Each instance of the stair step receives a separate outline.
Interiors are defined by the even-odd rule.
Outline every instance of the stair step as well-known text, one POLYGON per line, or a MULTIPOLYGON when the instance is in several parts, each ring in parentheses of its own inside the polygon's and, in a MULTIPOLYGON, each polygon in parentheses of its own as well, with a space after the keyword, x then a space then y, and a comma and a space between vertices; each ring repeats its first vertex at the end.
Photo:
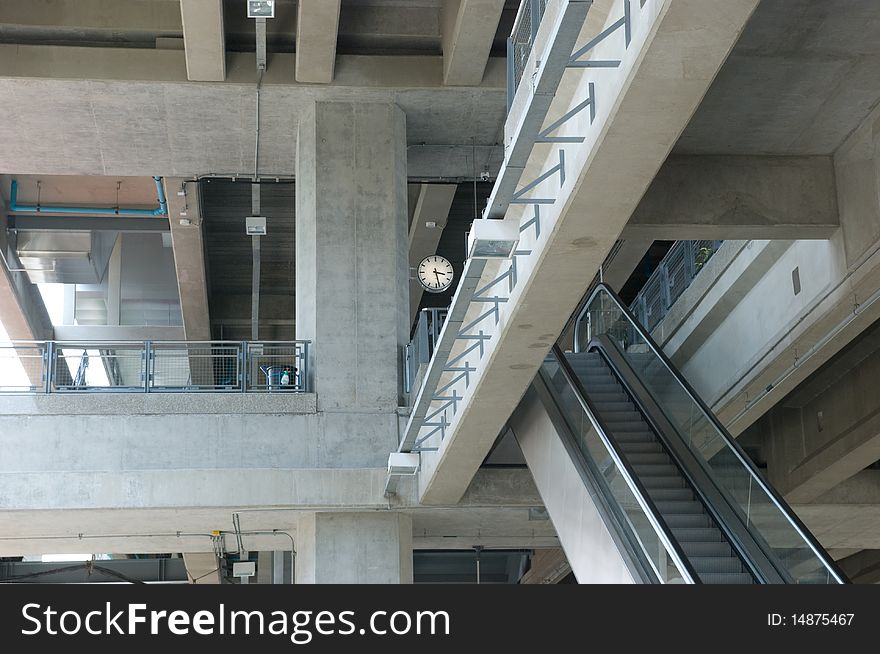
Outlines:
POLYGON ((725 542, 702 542, 696 541, 690 542, 686 541, 680 543, 683 551, 689 557, 732 557, 733 553, 732 548, 725 542))
POLYGON ((743 585, 755 583, 752 577, 747 573, 702 573, 698 575, 704 584, 738 584, 743 585))
POLYGON ((613 434, 614 440, 621 445, 629 443, 657 443, 655 435, 647 431, 642 431, 640 432, 622 432, 613 434))
POLYGON ((641 478, 645 476, 681 476, 677 468, 671 464, 664 464, 660 465, 656 464, 641 464, 632 466, 638 476, 641 478))
MULTIPOLYGON (((693 514, 681 513, 683 514, 664 514, 663 518, 666 523, 674 532, 679 529, 693 529, 710 528, 712 525, 708 516, 703 513, 693 514)), ((719 530, 719 537, 722 537, 719 530)))
POLYGON ((689 560, 695 570, 699 573, 744 573, 741 561, 737 558, 733 557, 689 557, 689 560))
MULTIPOLYGON (((605 401, 599 402, 593 401, 593 404, 600 413, 620 411, 634 411, 634 405, 629 401, 605 401)), ((591 395, 591 401, 593 398, 591 395)))
POLYGON ((626 455, 627 460, 634 466, 641 465, 659 465, 670 464, 671 462, 668 455, 661 450, 660 452, 635 453, 627 452, 626 455))
POLYGON ((621 389, 616 392, 606 392, 608 391, 596 392, 587 389, 589 399, 596 405, 600 405, 604 402, 619 402, 628 401, 628 397, 621 389))
POLYGON ((638 441, 636 442, 629 442, 619 443, 621 450, 628 456, 637 454, 656 453, 665 453, 665 451, 660 443, 655 441, 648 442, 642 441, 638 441))
POLYGON ((679 475, 671 475, 667 476, 643 476, 639 478, 643 486, 650 492, 656 489, 672 489, 687 488, 686 481, 679 475))
POLYGON ((686 543, 721 543, 725 542, 722 532, 717 527, 673 527, 670 525, 672 532, 683 548, 686 543))
POLYGON ((674 515, 705 515, 705 509, 701 503, 695 500, 683 501, 668 501, 662 500, 660 501, 655 501, 655 505, 664 517, 674 515))
POLYGON ((601 417, 606 424, 617 423, 622 423, 639 422, 640 424, 644 424, 644 422, 641 414, 631 408, 624 410, 615 410, 617 411, 605 410, 601 410, 601 417))
POLYGON ((647 488, 649 495, 654 502, 673 501, 694 501, 694 494, 689 488, 684 487, 680 488, 647 488))
POLYGON ((620 421, 609 421, 605 420, 604 422, 610 431, 614 434, 625 432, 643 432, 647 430, 646 424, 642 420, 620 421))

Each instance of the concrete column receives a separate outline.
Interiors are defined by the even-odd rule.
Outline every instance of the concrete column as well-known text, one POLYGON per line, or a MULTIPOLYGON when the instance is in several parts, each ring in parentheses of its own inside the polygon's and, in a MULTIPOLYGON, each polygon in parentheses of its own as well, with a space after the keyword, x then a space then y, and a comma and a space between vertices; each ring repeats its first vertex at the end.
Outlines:
POLYGON ((373 512, 369 513, 308 513, 299 518, 296 541, 295 583, 299 584, 320 583, 374 583, 391 584, 412 583, 412 519, 408 516, 393 512, 373 512))
POLYGON ((316 102, 304 110, 299 123, 296 170, 296 338, 313 340, 313 380, 321 411, 335 410, 392 413, 396 410, 401 392, 399 369, 400 347, 407 342, 408 294, 408 254, 405 137, 405 115, 396 105, 388 104, 316 102))

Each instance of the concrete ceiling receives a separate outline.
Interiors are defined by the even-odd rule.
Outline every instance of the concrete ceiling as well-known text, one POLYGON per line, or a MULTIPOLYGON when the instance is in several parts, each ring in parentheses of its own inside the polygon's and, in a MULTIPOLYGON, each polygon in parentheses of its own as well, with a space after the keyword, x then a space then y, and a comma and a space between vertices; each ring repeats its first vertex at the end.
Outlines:
POLYGON ((832 154, 880 100, 880 38, 880 3, 875 0, 762 0, 676 147, 676 152, 696 154, 776 154, 783 155, 832 154))

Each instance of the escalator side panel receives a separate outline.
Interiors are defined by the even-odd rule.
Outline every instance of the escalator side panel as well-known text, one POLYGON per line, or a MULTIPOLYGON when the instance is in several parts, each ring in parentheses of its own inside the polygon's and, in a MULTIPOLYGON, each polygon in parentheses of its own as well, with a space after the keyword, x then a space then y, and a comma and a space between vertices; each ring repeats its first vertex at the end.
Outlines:
POLYGON ((628 557, 605 523, 605 517, 587 487, 575 462, 565 446, 551 418, 536 391, 533 387, 526 394, 511 418, 510 424, 525 458, 573 571, 579 583, 607 583, 624 584, 641 583, 637 564, 628 557))

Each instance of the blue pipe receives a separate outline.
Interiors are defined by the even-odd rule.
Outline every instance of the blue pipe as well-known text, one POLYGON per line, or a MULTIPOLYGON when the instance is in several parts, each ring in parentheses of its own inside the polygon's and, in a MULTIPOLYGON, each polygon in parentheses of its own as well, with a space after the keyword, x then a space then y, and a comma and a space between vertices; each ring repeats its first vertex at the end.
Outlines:
POLYGON ((24 213, 73 214, 101 215, 136 216, 167 216, 167 202, 160 176, 152 176, 156 185, 159 206, 154 209, 130 209, 83 207, 57 206, 23 205, 17 204, 17 182, 13 179, 11 183, 10 196, 10 211, 24 213))

